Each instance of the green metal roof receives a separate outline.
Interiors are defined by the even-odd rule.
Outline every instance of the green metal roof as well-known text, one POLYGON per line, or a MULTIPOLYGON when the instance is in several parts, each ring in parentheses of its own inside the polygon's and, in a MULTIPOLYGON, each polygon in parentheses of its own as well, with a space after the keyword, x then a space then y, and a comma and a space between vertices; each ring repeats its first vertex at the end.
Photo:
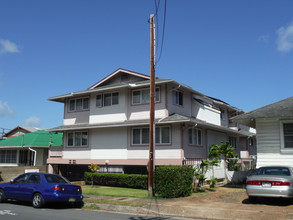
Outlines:
POLYGON ((38 131, 26 134, 11 138, 3 140, 0 141, 0 148, 9 147, 49 147, 50 143, 50 139, 51 141, 51 146, 62 146, 63 144, 63 134, 61 133, 55 133, 53 132, 51 133, 52 137, 50 137, 50 132, 43 130, 39 130, 41 131, 38 131))

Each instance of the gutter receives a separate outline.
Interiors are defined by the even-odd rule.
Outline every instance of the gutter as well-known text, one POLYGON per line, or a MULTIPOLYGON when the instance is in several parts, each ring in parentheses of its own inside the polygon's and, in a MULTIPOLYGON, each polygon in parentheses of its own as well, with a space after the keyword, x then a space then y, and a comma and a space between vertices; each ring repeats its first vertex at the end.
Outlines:
POLYGON ((32 149, 32 148, 29 147, 28 149, 33 152, 34 152, 34 162, 33 166, 36 166, 36 161, 37 151, 32 149))

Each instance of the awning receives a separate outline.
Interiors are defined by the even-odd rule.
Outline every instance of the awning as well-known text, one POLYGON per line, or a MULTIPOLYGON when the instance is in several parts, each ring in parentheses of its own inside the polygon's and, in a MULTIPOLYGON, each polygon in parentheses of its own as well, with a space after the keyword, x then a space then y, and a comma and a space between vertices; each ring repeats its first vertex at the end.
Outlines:
POLYGON ((51 133, 50 135, 50 132, 43 130, 39 130, 41 131, 38 131, 26 134, 11 138, 3 140, 0 141, 0 148, 10 148, 31 147, 40 147, 47 148, 50 146, 62 146, 63 144, 63 134, 61 133, 51 133))

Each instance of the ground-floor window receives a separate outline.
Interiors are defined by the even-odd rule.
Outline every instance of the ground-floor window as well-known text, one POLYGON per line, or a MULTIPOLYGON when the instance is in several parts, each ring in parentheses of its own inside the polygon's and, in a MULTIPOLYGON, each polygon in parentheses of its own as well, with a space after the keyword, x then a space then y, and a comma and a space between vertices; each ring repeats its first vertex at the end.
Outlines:
POLYGON ((293 148, 293 123, 283 123, 283 128, 284 144, 284 148, 293 148))
POLYGON ((16 163, 17 159, 17 150, 0 150, 0 163, 16 163))
POLYGON ((230 136, 229 139, 229 143, 232 147, 236 148, 237 144, 237 138, 235 137, 230 136))

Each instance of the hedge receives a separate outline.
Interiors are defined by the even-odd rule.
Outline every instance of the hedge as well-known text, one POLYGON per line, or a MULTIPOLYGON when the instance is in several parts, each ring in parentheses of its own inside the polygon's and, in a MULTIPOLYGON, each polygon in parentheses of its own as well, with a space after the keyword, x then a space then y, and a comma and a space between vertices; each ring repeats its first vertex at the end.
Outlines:
POLYGON ((161 197, 167 198, 171 198, 184 197, 191 195, 192 192, 193 174, 194 171, 192 167, 186 166, 158 166, 160 167, 156 167, 154 174, 155 188, 154 186, 155 194, 156 194, 161 197))
POLYGON ((141 189, 147 189, 148 187, 148 176, 146 175, 132 174, 122 174, 102 173, 97 173, 85 172, 85 178, 86 184, 91 184, 92 182, 92 174, 94 178, 94 185, 112 186, 119 187, 123 187, 141 189))

